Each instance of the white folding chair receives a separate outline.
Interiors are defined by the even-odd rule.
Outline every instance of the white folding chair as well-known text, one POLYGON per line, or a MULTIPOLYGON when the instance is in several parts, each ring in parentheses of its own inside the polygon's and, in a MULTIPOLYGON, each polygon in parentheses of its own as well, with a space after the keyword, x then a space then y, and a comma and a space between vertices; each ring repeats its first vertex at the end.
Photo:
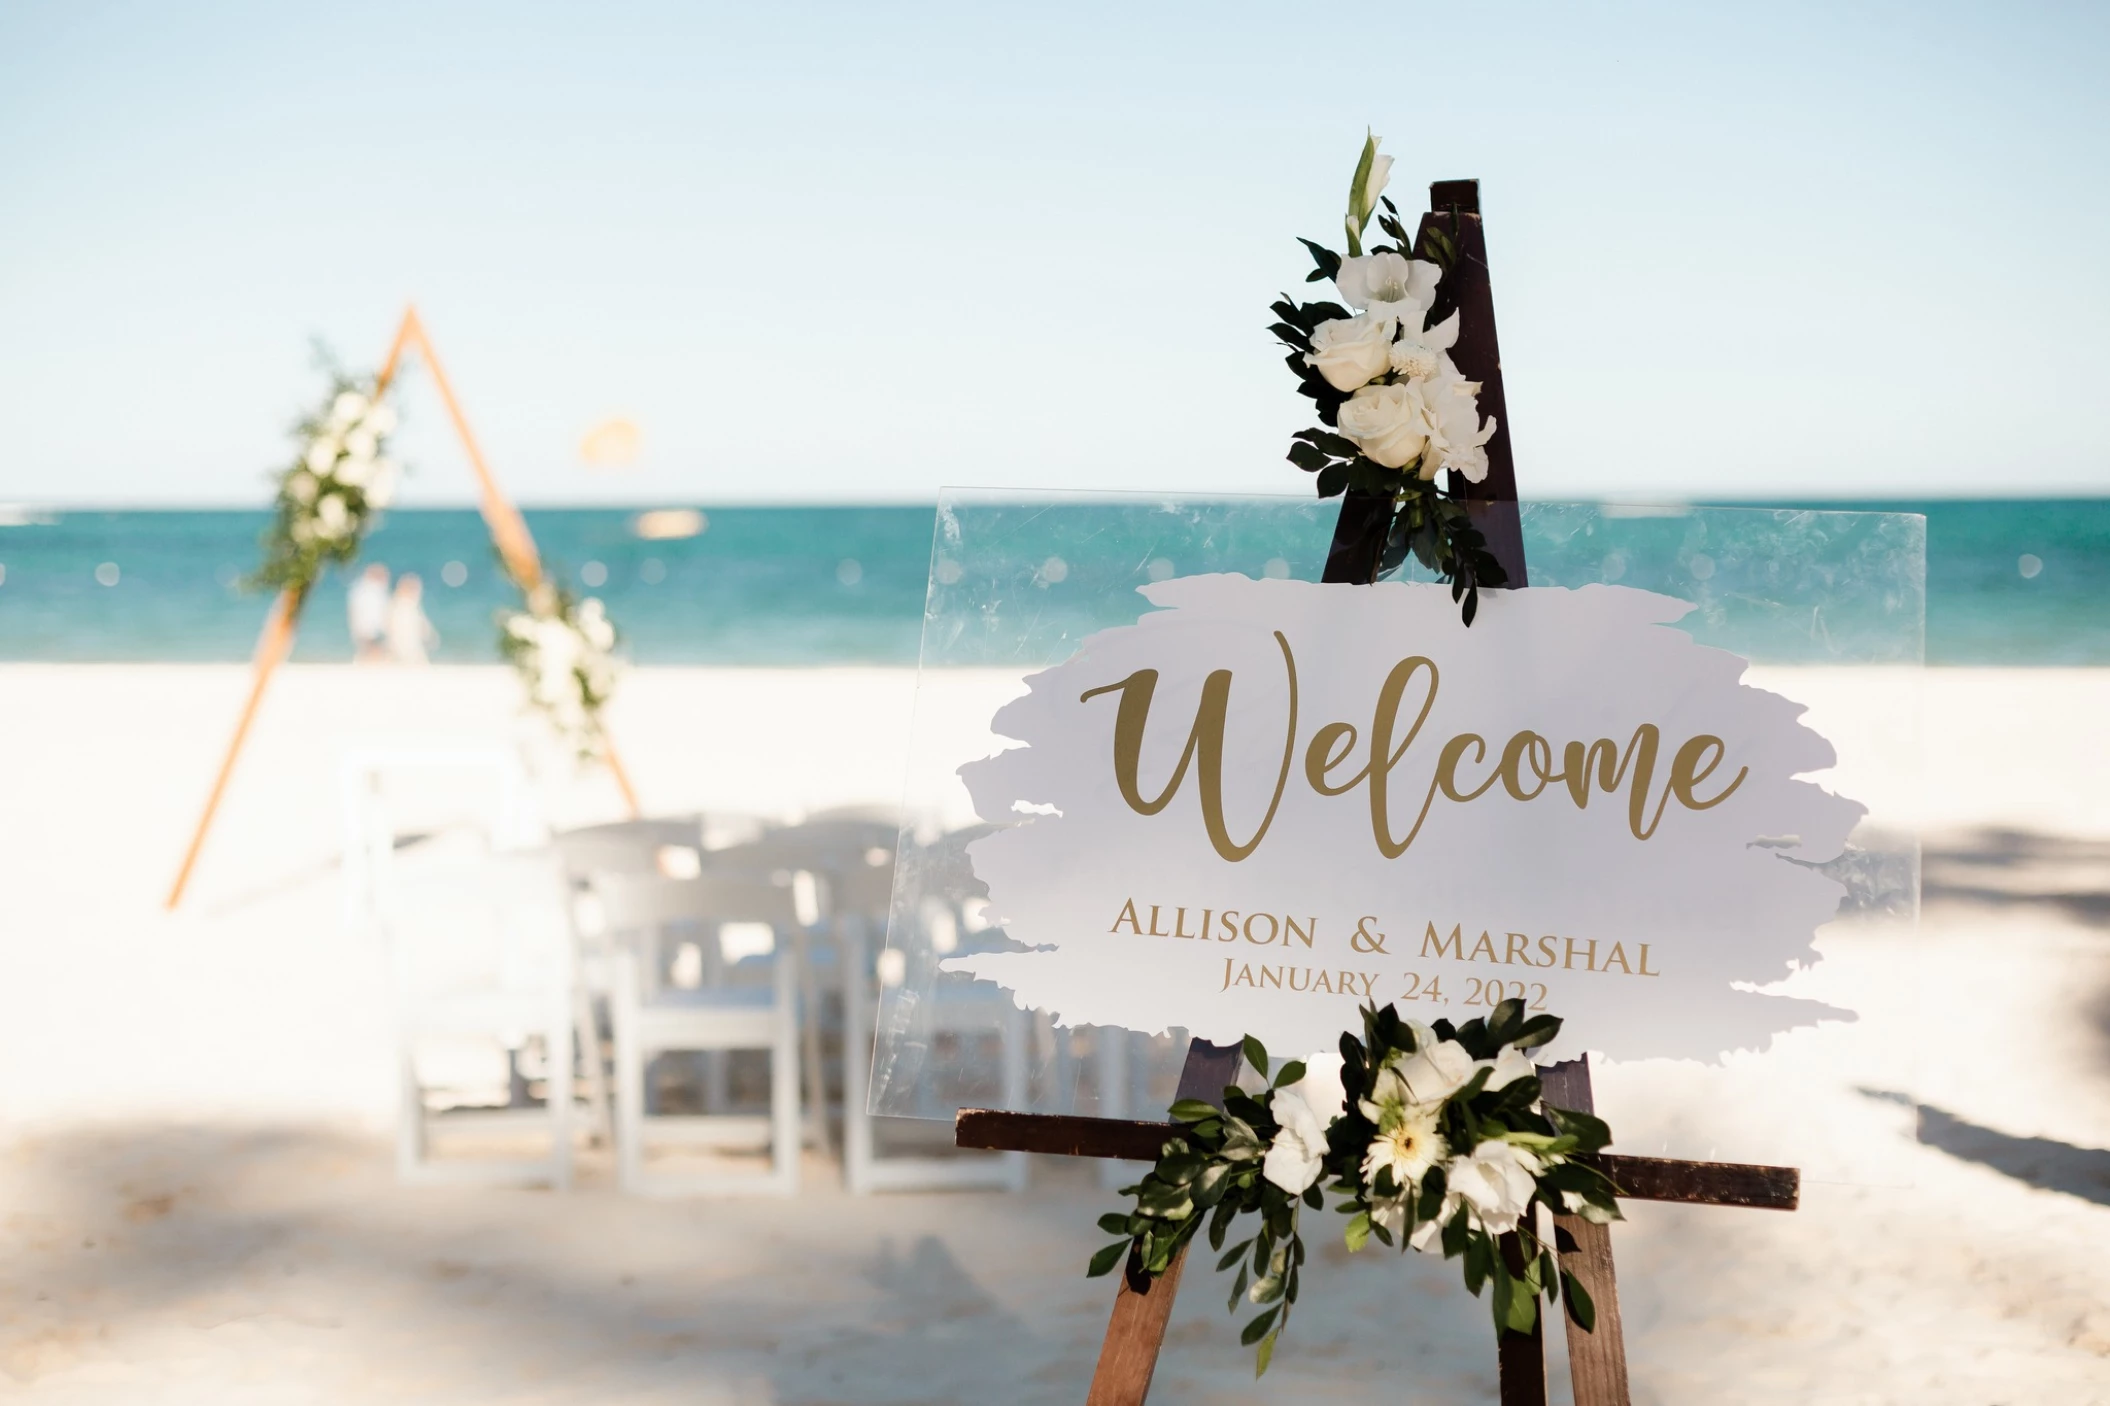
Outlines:
POLYGON ((400 1179, 412 1183, 546 1184, 562 1190, 571 1182, 573 1109, 572 952, 566 887, 555 855, 530 850, 453 862, 392 884, 383 917, 391 951, 400 1077, 397 1165, 400 1179), (421 1060, 436 1042, 489 1044, 507 1051, 506 1104, 434 1108, 431 1097, 446 1091, 421 1075, 421 1060), (548 1155, 538 1158, 435 1158, 431 1144, 438 1129, 511 1137, 539 1134, 547 1139, 548 1155), (532 1042, 540 1042, 545 1062, 546 1094, 540 1107, 513 1100, 521 1056, 532 1042))
POLYGON ((704 874, 687 879, 601 873, 591 881, 615 949, 611 1009, 615 1046, 616 1138, 619 1182, 626 1192, 645 1195, 794 1194, 798 1185, 800 1144, 797 918, 789 886, 755 876, 704 874), (770 1065, 769 1113, 766 1118, 715 1113, 670 1115, 647 1112, 646 1067, 658 1054, 767 1051, 770 1065), (669 1172, 648 1167, 651 1150, 675 1146, 711 1149, 768 1147, 771 1167, 767 1172, 669 1172), (744 984, 740 968, 760 963, 725 964, 720 943, 729 924, 766 924, 773 940, 765 984, 744 984), (667 982, 663 953, 671 938, 696 943, 701 950, 694 987, 667 982))
POLYGON ((501 744, 411 739, 367 742, 344 751, 339 760, 340 825, 342 840, 341 928, 348 933, 366 931, 376 920, 386 902, 398 825, 383 795, 387 778, 417 778, 428 786, 443 777, 449 790, 483 791, 486 805, 480 808, 485 844, 492 850, 523 848, 541 844, 545 833, 518 751, 501 744))
MULTIPOLYGON (((877 1122, 868 1107, 877 999, 875 949, 884 939, 898 861, 890 843, 884 864, 871 863, 878 851, 843 857, 826 874, 825 892, 840 959, 844 1020, 843 1042, 845 1179, 854 1195, 880 1191, 984 1188, 1023 1191, 1030 1165, 1022 1152, 886 1155, 877 1148, 877 1122)), ((921 1031, 934 1043, 946 1039, 960 1045, 995 1036, 1000 1099, 1005 1107, 1024 1108, 1028 1090, 1026 1016, 1005 994, 988 985, 942 980, 922 1012, 921 1031)), ((921 904, 913 918, 949 949, 957 942, 963 924, 956 904, 934 900, 921 904)), ((933 857, 917 853, 918 862, 933 857)))

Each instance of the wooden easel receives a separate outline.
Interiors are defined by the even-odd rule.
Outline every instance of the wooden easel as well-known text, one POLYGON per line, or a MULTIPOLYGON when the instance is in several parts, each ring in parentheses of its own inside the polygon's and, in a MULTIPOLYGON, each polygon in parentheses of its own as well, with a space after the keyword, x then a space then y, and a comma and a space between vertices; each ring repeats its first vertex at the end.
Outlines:
MULTIPOLYGON (((407 306, 373 388, 372 399, 377 403, 391 386, 407 352, 416 352, 430 373, 479 483, 479 509, 507 569, 524 593, 532 591, 543 580, 539 554, 523 517, 501 491, 482 454, 413 305, 407 306)), ((165 904, 168 911, 178 907, 273 673, 291 652, 306 593, 285 590, 275 599, 252 659, 252 687, 165 904)), ((611 742, 604 739, 603 755, 633 817, 641 813, 637 796, 611 742)))
MULTIPOLYGON (((1420 231, 1439 228, 1457 243, 1458 263, 1446 276, 1459 297, 1461 333, 1452 355, 1464 377, 1481 382, 1480 411, 1497 418, 1498 430, 1487 446, 1490 468, 1483 483, 1463 485, 1477 522, 1514 587, 1527 584, 1513 460, 1476 180, 1434 182, 1420 231)), ((1629 1406, 1629 1392, 1609 1229, 1572 1216, 1554 1215, 1555 1244, 1560 1263, 1582 1283, 1597 1308, 1594 1333, 1566 1324, 1574 1399, 1578 1406, 1629 1406)), ((962 1109, 955 1120, 959 1147, 1152 1161, 1177 1124, 962 1109)), ((1799 1171, 1787 1168, 1603 1155, 1597 1161, 1626 1199, 1793 1210, 1799 1203, 1799 1171)), ((1120 1286, 1087 1400, 1089 1406, 1139 1406, 1145 1401, 1183 1269, 1184 1252, 1156 1282, 1141 1273, 1133 1258, 1120 1286)), ((1343 501, 1323 577, 1326 582, 1367 583, 1374 578, 1388 514, 1383 496, 1350 494, 1343 501)), ((1544 1406, 1547 1400, 1542 1313, 1531 1334, 1502 1333, 1497 1343, 1502 1406, 1544 1406)), ((1176 1096, 1217 1102, 1237 1066, 1237 1048, 1196 1041, 1191 1045, 1176 1096)), ((1548 1067, 1543 1076, 1546 1100, 1559 1106, 1594 1112, 1588 1063, 1579 1059, 1548 1067)), ((1512 1234, 1502 1246, 1513 1268, 1521 1266, 1521 1248, 1512 1234)))

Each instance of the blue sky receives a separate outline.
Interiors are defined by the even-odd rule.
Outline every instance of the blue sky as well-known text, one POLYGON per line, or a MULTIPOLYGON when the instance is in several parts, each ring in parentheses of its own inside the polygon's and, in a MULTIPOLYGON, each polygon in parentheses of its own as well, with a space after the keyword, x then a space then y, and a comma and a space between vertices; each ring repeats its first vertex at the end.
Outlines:
MULTIPOLYGON (((1418 209, 1428 179, 1481 178, 1520 476, 1529 496, 1661 498, 2105 491, 2110 482, 2110 6, 2006 4, 993 5, 120 5, 10 0, 0 30, 0 501, 260 504, 288 422, 315 392, 309 337, 370 369, 406 299, 417 301, 503 480, 530 503, 929 499, 941 484, 1304 492, 1308 480, 1280 459, 1288 434, 1307 422, 1264 328, 1267 302, 1308 268, 1294 236, 1330 237, 1365 124, 1385 136, 1401 204, 1418 209), (588 470, 577 442, 611 415, 641 427, 643 453, 627 470, 588 470)), ((466 502, 469 477, 425 382, 406 386, 408 504, 466 502)))

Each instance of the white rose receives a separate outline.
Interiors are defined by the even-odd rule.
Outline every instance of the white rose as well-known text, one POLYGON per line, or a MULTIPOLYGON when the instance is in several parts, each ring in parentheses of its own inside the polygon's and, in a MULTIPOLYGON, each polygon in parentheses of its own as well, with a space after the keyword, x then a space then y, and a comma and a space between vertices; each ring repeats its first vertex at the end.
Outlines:
POLYGON ((1512 1046, 1504 1046, 1492 1062, 1483 1062, 1492 1070, 1484 1088, 1491 1091, 1502 1088, 1519 1079, 1537 1076, 1537 1068, 1529 1056, 1512 1046))
POLYGON ((328 473, 340 453, 340 445, 334 436, 322 435, 312 441, 304 459, 306 466, 313 472, 319 475, 328 473))
POLYGON ((334 475, 338 482, 353 487, 363 487, 370 481, 376 462, 370 457, 348 456, 337 465, 334 475))
POLYGON ((1499 1235, 1515 1230, 1535 1191, 1539 1162, 1530 1152, 1504 1140, 1489 1140, 1478 1145, 1470 1155, 1454 1159, 1446 1165, 1447 1209, 1453 1196, 1469 1207, 1477 1223, 1490 1234, 1499 1235))
POLYGON ((1339 409, 1337 420, 1340 433, 1355 441, 1365 456, 1384 467, 1402 469, 1415 461, 1423 452, 1433 427, 1419 382, 1366 385, 1339 409))
POLYGON ((350 526, 350 516, 342 498, 333 494, 322 498, 316 503, 315 524, 315 534, 327 540, 335 540, 345 535, 350 526))
POLYGON ((371 460, 379 449, 375 432, 363 425, 351 430, 345 437, 345 450, 350 457, 363 460, 371 460))
POLYGON ((1420 334, 1442 275, 1441 269, 1426 260, 1411 260, 1399 254, 1390 252, 1344 259, 1334 281, 1348 306, 1376 315, 1400 318, 1410 336, 1420 334))
POLYGON ((314 502, 319 487, 314 475, 305 471, 297 471, 287 479, 287 493, 295 502, 306 505, 314 502))
POLYGON ((1312 336, 1313 350, 1303 359, 1336 389, 1344 392, 1356 390, 1386 372, 1390 364, 1390 348, 1397 326, 1391 318, 1364 314, 1346 319, 1334 319, 1318 324, 1312 336))
POLYGON ((1387 1067, 1384 1073, 1396 1077, 1404 1088, 1407 1102, 1423 1105, 1439 1104, 1470 1082, 1480 1066, 1458 1041, 1439 1040, 1425 1043, 1414 1053, 1387 1067))
POLYGON ((1430 422, 1429 441, 1421 463, 1420 477, 1431 481, 1440 469, 1456 470, 1472 483, 1484 480, 1489 468, 1485 445, 1498 428, 1492 416, 1482 422, 1477 406, 1478 383, 1464 380, 1446 360, 1435 375, 1422 384, 1430 422))
POLYGON ((378 404, 371 407, 363 421, 363 426, 377 436, 385 436, 393 432, 398 423, 398 417, 392 407, 385 404, 378 404))
POLYGON ((1269 1107, 1280 1127, 1262 1164, 1265 1178, 1292 1195, 1300 1195, 1318 1179, 1327 1150, 1326 1129, 1345 1109, 1345 1092, 1341 1078, 1342 1059, 1338 1054, 1313 1056, 1307 1063, 1305 1075, 1297 1082, 1274 1090, 1269 1107))
POLYGON ((368 409, 369 402, 365 396, 355 391, 346 391, 336 397, 332 406, 331 419, 340 426, 349 426, 359 421, 368 409))

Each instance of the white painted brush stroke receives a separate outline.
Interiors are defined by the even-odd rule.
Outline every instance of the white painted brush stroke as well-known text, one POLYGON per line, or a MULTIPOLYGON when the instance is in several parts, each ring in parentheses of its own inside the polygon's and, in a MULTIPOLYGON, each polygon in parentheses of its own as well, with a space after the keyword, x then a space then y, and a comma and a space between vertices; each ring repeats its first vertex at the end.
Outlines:
POLYGON ((1864 808, 1797 777, 1834 765, 1832 745, 1800 722, 1801 704, 1740 683, 1746 663, 1673 627, 1692 606, 1675 598, 1609 584, 1487 593, 1469 631, 1444 587, 1426 584, 1328 585, 1217 574, 1169 580, 1140 588, 1159 611, 1093 636, 995 715, 994 731, 1025 744, 960 768, 981 818, 1006 827, 971 846, 974 871, 989 886, 992 916, 1023 949, 953 957, 943 967, 992 981, 1064 1023, 1157 1032, 1176 1027, 1221 1043, 1253 1033, 1277 1053, 1329 1050, 1358 1020, 1359 997, 1223 986, 1227 960, 1363 972, 1385 1000, 1439 975, 1444 999, 1400 1004, 1413 1018, 1469 1020, 1469 978, 1544 983, 1544 1006, 1568 1022, 1553 1057, 1589 1048, 1618 1059, 1715 1058, 1732 1049, 1764 1049, 1775 1034, 1853 1012, 1758 990, 1817 960, 1812 934, 1836 913, 1844 886, 1810 866, 1836 857, 1864 808), (1326 798, 1303 781, 1304 748, 1324 722, 1355 722, 1366 749, 1372 704, 1390 668, 1416 653, 1436 661, 1441 683, 1430 716, 1392 778, 1405 817, 1418 809, 1443 741, 1464 730, 1487 737, 1491 754, 1521 728, 1563 741, 1627 740, 1644 720, 1663 728, 1657 785, 1685 737, 1714 733, 1729 749, 1715 782, 1750 768, 1734 795, 1706 812, 1670 805, 1651 840, 1632 837, 1623 798, 1598 794, 1580 811, 1557 784, 1529 803, 1495 791, 1465 806, 1438 797, 1420 834, 1400 858, 1384 859, 1372 837, 1366 789, 1326 798), (1110 764, 1117 696, 1078 697, 1147 667, 1162 671, 1141 755, 1144 793, 1161 790, 1186 740, 1206 674, 1233 668, 1227 755, 1224 804, 1234 836, 1249 837, 1265 810, 1283 748, 1288 691, 1276 630, 1292 644, 1299 677, 1296 759, 1272 828, 1252 856, 1231 864, 1208 844, 1192 771, 1169 807, 1146 818, 1122 801, 1110 764), (1508 932, 1560 938, 1649 951, 1656 977, 1423 957, 1427 923, 1506 952, 1508 932), (1154 937, 1109 931, 1131 897, 1166 930, 1182 905, 1191 931, 1204 909, 1295 914, 1318 922, 1311 950, 1221 941, 1154 937), (1350 935, 1364 914, 1385 937, 1386 954, 1354 952, 1350 935))

